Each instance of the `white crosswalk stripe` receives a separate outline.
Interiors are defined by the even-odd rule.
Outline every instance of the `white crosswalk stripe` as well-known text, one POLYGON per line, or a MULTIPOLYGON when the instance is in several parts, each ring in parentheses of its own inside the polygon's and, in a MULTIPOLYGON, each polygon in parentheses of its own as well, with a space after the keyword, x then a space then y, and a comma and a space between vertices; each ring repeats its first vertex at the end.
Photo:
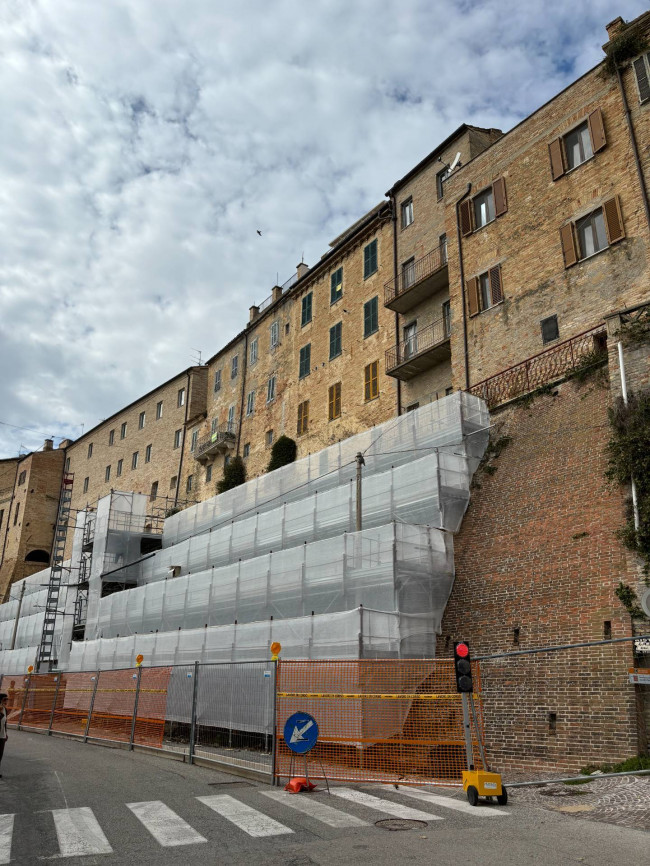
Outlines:
POLYGON ((215 795, 204 797, 198 797, 197 799, 253 837, 263 837, 294 833, 291 829, 229 795, 215 795))
POLYGON ((490 808, 474 807, 467 802, 460 801, 446 796, 437 795, 420 789, 414 788, 400 787, 399 793, 418 800, 453 810, 469 814, 475 817, 498 817, 510 814, 509 812, 490 808))
POLYGON ((355 816, 329 806, 320 799, 316 799, 314 794, 292 794, 283 790, 271 789, 273 790, 262 790, 261 793, 275 801, 288 806, 332 827, 337 828, 367 826, 367 822, 355 816))
POLYGON ((167 847, 206 843, 207 839, 200 834, 165 804, 161 801, 149 801, 143 802, 126 804, 127 806, 161 846, 167 847))
POLYGON ((97 821, 91 809, 87 807, 53 810, 52 811, 61 857, 70 857, 87 855, 112 853, 113 850, 97 821))
POLYGON ((0 864, 9 864, 10 860, 14 821, 14 814, 4 814, 0 816, 0 864))
POLYGON ((368 807, 368 808, 400 818, 427 821, 443 820, 440 817, 432 814, 362 792, 353 789, 333 787, 331 790, 332 795, 343 798, 355 803, 368 807))

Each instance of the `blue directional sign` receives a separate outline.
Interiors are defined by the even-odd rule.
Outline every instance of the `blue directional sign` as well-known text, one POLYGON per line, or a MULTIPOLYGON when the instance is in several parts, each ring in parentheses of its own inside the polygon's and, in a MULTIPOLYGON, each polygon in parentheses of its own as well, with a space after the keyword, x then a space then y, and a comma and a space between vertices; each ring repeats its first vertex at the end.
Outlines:
POLYGON ((298 754, 305 754, 313 748, 317 741, 319 734, 319 729, 316 721, 310 714, 303 712, 296 712, 287 719, 284 728, 284 740, 289 749, 298 754))

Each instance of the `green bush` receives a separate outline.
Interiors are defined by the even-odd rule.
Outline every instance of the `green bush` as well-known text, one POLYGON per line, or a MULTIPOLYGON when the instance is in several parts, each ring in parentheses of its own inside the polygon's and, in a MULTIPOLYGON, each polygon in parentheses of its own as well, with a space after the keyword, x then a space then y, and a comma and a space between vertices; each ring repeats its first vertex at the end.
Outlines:
POLYGON ((297 445, 295 441, 284 434, 277 439, 272 448, 270 460, 266 472, 270 472, 294 462, 297 454, 297 445))
POLYGON ((236 456, 224 466, 224 473, 223 478, 217 483, 217 492, 222 493, 234 488, 246 482, 246 468, 243 460, 240 456, 236 456))

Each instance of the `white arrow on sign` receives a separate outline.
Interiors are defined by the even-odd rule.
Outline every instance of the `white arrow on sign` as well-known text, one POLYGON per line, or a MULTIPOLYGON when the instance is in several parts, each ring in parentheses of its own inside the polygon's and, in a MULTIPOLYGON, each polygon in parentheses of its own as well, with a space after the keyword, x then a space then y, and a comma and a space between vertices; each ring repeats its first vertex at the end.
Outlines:
POLYGON ((292 744, 298 742, 304 741, 305 739, 304 735, 307 731, 313 725, 313 721, 309 720, 302 729, 299 729, 297 725, 294 727, 294 731, 291 737, 290 742, 292 744))

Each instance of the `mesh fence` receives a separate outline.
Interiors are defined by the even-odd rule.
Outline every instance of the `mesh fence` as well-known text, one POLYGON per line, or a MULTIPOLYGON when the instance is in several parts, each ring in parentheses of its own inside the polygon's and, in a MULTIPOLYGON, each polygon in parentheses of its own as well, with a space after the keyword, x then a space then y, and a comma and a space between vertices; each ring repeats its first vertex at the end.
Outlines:
MULTIPOLYGON (((278 668, 276 735, 277 749, 275 772, 277 776, 302 775, 305 768, 311 777, 360 782, 398 782, 402 784, 429 782, 459 783, 467 766, 464 736, 462 700, 456 689, 452 660, 351 660, 320 662, 281 661, 278 668), (298 710, 314 716, 319 726, 319 741, 305 758, 295 759, 284 740, 284 724, 298 710)), ((475 766, 481 767, 477 743, 474 739, 475 766)), ((474 681, 478 691, 480 673, 475 665, 474 681)), ((479 725, 482 729, 482 715, 477 701, 479 725)))
POLYGON ((84 735, 88 722, 88 718, 95 687, 97 673, 80 672, 82 673, 60 673, 60 683, 52 716, 52 731, 69 734, 84 735))
POLYGON ((7 706, 8 718, 7 720, 9 724, 18 724, 22 712, 25 695, 30 678, 29 676, 20 675, 8 676, 4 675, 1 680, 1 684, 0 688, 2 692, 8 695, 8 702, 7 706))

